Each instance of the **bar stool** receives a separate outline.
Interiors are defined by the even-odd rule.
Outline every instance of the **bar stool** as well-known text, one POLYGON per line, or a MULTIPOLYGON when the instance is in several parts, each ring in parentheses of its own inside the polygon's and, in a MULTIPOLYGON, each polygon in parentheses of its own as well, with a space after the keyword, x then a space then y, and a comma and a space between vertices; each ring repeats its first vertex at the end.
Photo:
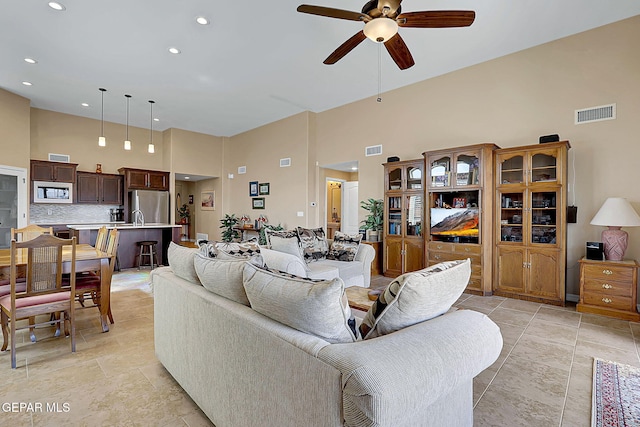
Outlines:
POLYGON ((156 249, 157 241, 139 241, 135 244, 140 247, 140 250, 137 259, 138 269, 143 266, 143 262, 143 257, 149 257, 149 264, 144 264, 145 265, 150 265, 151 269, 154 269, 154 255, 156 260, 155 264, 157 265, 157 253, 156 249))

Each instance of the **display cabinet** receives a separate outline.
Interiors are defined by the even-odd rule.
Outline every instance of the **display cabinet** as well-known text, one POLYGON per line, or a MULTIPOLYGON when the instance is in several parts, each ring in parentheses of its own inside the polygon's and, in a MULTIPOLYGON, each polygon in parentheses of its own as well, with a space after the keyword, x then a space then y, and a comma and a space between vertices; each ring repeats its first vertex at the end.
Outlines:
POLYGON ((494 294, 564 305, 565 300, 566 228, 566 165, 569 142, 561 142, 496 150, 496 244, 494 294))
POLYGON ((424 215, 423 203, 424 193, 424 163, 423 159, 385 163, 385 190, 384 213, 383 250, 383 275, 394 277, 407 272, 422 269, 424 265, 423 221, 424 215))
POLYGON ((470 258, 472 273, 466 292, 482 295, 491 295, 493 222, 491 212, 493 212, 492 192, 493 186, 493 153, 498 148, 495 144, 486 143, 469 146, 427 152, 423 153, 429 173, 427 180, 427 203, 428 207, 425 211, 427 228, 426 237, 426 264, 433 265, 440 262, 470 258))

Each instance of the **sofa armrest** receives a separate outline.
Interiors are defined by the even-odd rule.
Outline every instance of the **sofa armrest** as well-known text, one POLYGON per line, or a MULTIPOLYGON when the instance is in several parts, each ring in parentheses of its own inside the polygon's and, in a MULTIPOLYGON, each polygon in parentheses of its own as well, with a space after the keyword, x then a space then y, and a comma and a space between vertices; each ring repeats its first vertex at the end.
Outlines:
POLYGON ((358 261, 362 263, 363 272, 364 280, 364 287, 370 287, 371 271, 371 265, 375 257, 375 250, 372 246, 365 244, 359 244, 358 250, 355 257, 354 261, 358 261))
POLYGON ((343 407, 346 426, 357 425, 412 425, 412 421, 429 415, 420 413, 421 408, 428 408, 431 403, 472 381, 475 376, 495 362, 500 354, 503 342, 499 327, 485 315, 471 310, 458 310, 381 337, 349 344, 335 344, 322 348, 318 357, 340 370, 343 378, 343 407))

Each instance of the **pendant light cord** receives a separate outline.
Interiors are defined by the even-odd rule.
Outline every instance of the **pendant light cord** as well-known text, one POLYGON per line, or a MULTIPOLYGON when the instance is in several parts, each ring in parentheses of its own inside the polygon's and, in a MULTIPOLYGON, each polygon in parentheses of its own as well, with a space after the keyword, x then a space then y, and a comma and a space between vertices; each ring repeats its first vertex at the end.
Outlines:
POLYGON ((381 94, 381 62, 382 50, 381 52, 382 47, 382 43, 378 43, 378 93, 377 102, 381 102, 382 101, 381 94))
POLYGON ((127 99, 126 118, 126 140, 129 140, 128 128, 129 124, 129 103, 131 95, 125 95, 125 96, 127 99))
POLYGON ((104 92, 105 90, 101 88, 100 91, 101 89, 101 136, 104 136, 104 92))

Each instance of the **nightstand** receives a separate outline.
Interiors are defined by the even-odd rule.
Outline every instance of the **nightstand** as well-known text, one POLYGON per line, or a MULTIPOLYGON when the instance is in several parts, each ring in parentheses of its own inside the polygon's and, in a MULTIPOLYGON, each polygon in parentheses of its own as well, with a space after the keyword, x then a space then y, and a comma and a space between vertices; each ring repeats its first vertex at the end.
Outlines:
POLYGON ((576 306, 577 311, 615 317, 631 321, 640 321, 640 315, 637 311, 637 272, 639 265, 635 260, 611 261, 605 261, 589 260, 584 258, 580 261, 580 301, 576 306))

